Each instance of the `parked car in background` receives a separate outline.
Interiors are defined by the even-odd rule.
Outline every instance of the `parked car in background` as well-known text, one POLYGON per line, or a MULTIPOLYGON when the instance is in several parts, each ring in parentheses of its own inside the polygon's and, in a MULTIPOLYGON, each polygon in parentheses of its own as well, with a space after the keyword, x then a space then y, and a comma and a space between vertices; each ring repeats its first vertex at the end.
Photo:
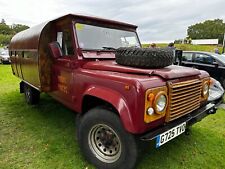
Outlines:
POLYGON ((219 81, 218 81, 213 78, 211 78, 211 81, 209 90, 209 94, 208 101, 211 102, 216 100, 222 97, 224 93, 224 90, 219 81))
POLYGON ((8 50, 4 50, 0 52, 0 63, 7 64, 11 63, 9 54, 8 50))
POLYGON ((225 55, 222 55, 214 53, 209 52, 197 51, 183 51, 182 58, 182 65, 184 66, 197 68, 198 69, 207 71, 210 75, 212 77, 219 81, 222 85, 224 89, 225 87, 225 55))

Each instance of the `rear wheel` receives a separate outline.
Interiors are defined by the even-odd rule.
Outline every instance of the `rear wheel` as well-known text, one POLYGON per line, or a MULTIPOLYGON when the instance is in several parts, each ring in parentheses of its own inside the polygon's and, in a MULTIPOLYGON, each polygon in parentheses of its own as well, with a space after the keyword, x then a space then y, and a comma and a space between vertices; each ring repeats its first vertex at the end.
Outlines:
POLYGON ((81 148, 87 160, 93 164, 99 169, 130 169, 134 168, 136 163, 138 154, 137 149, 137 145, 134 136, 125 131, 122 125, 118 116, 114 113, 106 109, 100 108, 95 108, 86 113, 82 118, 78 130, 78 140, 81 148))
POLYGON ((38 103, 40 99, 40 92, 29 85, 24 83, 24 89, 25 99, 27 103, 33 105, 38 103))

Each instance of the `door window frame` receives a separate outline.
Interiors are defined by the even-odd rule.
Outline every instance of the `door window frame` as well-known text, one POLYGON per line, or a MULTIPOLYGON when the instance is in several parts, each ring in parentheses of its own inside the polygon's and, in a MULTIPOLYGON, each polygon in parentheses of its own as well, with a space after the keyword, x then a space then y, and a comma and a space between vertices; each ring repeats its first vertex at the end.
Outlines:
MULTIPOLYGON (((71 37, 71 44, 73 48, 73 54, 65 55, 64 54, 60 57, 57 59, 66 59, 70 60, 77 59, 77 50, 75 40, 74 32, 73 27, 73 23, 71 22, 69 23, 57 25, 56 23, 55 41, 57 41, 57 36, 58 32, 63 32, 63 30, 67 29, 67 31, 68 29, 71 37)), ((61 48, 63 47, 61 46, 60 46, 61 48)))
POLYGON ((214 61, 215 59, 213 57, 207 54, 203 53, 194 53, 193 58, 193 62, 198 64, 202 64, 213 65, 213 62, 212 64, 208 63, 197 62, 195 61, 196 57, 197 54, 202 55, 203 55, 213 58, 214 61))
MULTIPOLYGON (((191 61, 183 60, 183 53, 182 56, 182 62, 190 62, 188 63, 194 62, 194 53, 190 52, 186 52, 187 54, 191 54, 191 61)), ((184 51, 184 53, 185 53, 185 52, 184 51)))

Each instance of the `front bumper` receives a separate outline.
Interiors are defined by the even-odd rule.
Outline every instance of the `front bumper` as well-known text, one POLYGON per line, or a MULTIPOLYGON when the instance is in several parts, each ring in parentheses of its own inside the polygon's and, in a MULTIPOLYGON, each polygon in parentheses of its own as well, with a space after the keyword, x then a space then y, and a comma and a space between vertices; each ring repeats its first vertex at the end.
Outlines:
POLYGON ((218 99, 205 105, 205 106, 198 109, 189 114, 182 117, 169 123, 165 123, 164 125, 159 127, 156 129, 150 131, 141 136, 140 137, 141 140, 145 141, 149 140, 153 140, 158 135, 165 132, 166 131, 184 122, 186 122, 187 127, 188 127, 200 121, 204 118, 210 114, 212 114, 216 113, 217 108, 222 102, 222 98, 218 99))

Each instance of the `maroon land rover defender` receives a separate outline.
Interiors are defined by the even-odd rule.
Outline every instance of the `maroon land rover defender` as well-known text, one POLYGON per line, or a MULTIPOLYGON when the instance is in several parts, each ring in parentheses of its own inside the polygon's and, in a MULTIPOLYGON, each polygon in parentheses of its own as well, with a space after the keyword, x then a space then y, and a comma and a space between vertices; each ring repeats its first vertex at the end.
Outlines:
POLYGON ((78 141, 86 159, 100 169, 131 169, 135 167, 138 154, 138 140, 156 140, 156 147, 160 146, 181 134, 191 125, 208 115, 216 112, 216 107, 220 102, 221 98, 213 102, 207 102, 209 92, 210 78, 207 72, 195 69, 172 65, 173 51, 166 49, 142 49, 136 31, 137 26, 125 23, 93 17, 69 14, 28 29, 17 34, 12 38, 9 49, 13 74, 21 79, 20 92, 25 94, 26 101, 30 104, 38 103, 41 92, 45 92, 66 106, 78 113, 77 128, 78 141))

